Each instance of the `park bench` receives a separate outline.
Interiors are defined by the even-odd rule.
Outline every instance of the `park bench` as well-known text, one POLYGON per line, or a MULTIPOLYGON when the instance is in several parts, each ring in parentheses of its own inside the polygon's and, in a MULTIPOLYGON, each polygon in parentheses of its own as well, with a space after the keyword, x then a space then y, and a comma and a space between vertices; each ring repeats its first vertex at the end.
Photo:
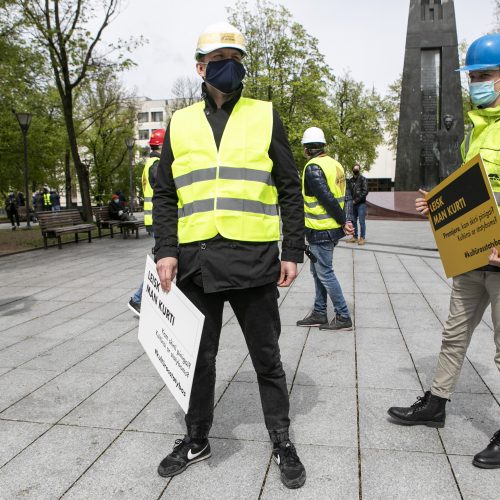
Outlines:
POLYGON ((114 228, 118 227, 124 238, 127 238, 131 232, 136 234, 136 238, 139 238, 139 229, 145 226, 143 222, 138 220, 126 221, 115 220, 109 218, 108 206, 102 206, 100 207, 94 207, 93 211, 98 230, 98 234, 101 239, 102 235, 102 229, 110 229, 110 238, 114 238, 114 228))
POLYGON ((78 243, 78 237, 79 233, 88 233, 88 242, 91 243, 91 231, 95 228, 94 224, 84 223, 81 218, 80 212, 75 209, 69 209, 56 212, 46 211, 48 212, 37 212, 36 214, 42 234, 45 248, 48 248, 48 238, 57 238, 58 242, 58 249, 62 248, 61 236, 64 234, 75 234, 75 243, 78 243))

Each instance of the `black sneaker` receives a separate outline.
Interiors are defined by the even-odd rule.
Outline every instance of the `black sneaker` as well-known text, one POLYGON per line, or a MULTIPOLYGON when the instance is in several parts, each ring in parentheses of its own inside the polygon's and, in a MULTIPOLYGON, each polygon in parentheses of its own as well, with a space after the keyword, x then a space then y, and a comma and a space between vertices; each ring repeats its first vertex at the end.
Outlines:
POLYGON ((324 324, 319 327, 320 330, 352 330, 352 321, 350 317, 345 318, 337 314, 330 323, 324 324))
POLYGON ((303 319, 296 322, 297 327, 298 326, 311 327, 320 326, 328 323, 328 320, 326 314, 319 313, 313 310, 310 314, 303 319))
POLYGON ((273 458, 280 469, 282 482, 287 488, 294 489, 302 487, 304 485, 306 478, 306 471, 297 454, 294 445, 288 440, 274 445, 273 454, 273 458))
POLYGON ((141 303, 134 301, 132 297, 128 302, 128 306, 129 308, 135 315, 140 316, 141 307, 141 303))
POLYGON ((177 439, 172 452, 163 459, 158 467, 158 474, 163 477, 170 477, 181 473, 191 464, 207 459, 211 456, 211 451, 208 439, 204 439, 202 443, 196 443, 188 436, 186 436, 182 439, 177 439))

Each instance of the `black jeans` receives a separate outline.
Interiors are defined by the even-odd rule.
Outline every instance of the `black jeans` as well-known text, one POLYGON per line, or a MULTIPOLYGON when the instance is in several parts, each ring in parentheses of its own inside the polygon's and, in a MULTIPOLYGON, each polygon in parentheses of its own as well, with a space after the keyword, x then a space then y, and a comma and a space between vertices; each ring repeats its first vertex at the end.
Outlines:
POLYGON ((216 376, 216 361, 222 324, 224 302, 228 300, 242 329, 257 377, 265 422, 272 441, 277 442, 288 439, 289 417, 289 402, 285 374, 281 361, 278 340, 281 328, 277 298, 277 291, 275 283, 254 288, 211 293, 206 293, 189 278, 178 284, 179 288, 205 316, 205 319, 194 377, 188 413, 185 418, 187 429, 187 434, 193 438, 207 438, 213 421, 214 395, 216 376))

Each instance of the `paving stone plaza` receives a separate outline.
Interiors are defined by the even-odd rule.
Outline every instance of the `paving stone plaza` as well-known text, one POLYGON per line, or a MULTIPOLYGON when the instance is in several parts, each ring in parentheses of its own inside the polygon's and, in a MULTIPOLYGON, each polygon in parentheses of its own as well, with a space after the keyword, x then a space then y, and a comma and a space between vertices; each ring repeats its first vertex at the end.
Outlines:
POLYGON ((334 266, 354 317, 354 331, 334 333, 294 326, 312 307, 314 288, 308 262, 301 266, 298 278, 290 288, 281 290, 280 305, 282 323, 281 350, 291 396, 292 439, 307 470, 307 482, 301 490, 286 490, 280 482, 278 468, 271 461, 271 448, 263 421, 256 380, 242 336, 231 309, 227 307, 218 358, 215 421, 211 433, 212 457, 169 480, 156 475, 157 465, 184 432, 183 413, 160 379, 137 341, 138 319, 127 309, 127 300, 142 278, 145 256, 153 244, 143 231, 140 239, 109 238, 24 253, 0 258, 0 499, 281 499, 499 499, 500 470, 483 470, 471 466, 472 456, 485 447, 493 433, 500 428, 500 376, 494 364, 494 346, 489 308, 472 340, 456 392, 448 406, 445 428, 401 427, 390 423, 385 411, 392 405, 408 406, 430 386, 440 344, 440 333, 449 305, 450 281, 445 278, 429 225, 424 221, 368 221, 367 246, 360 247, 341 242, 334 253, 334 266))

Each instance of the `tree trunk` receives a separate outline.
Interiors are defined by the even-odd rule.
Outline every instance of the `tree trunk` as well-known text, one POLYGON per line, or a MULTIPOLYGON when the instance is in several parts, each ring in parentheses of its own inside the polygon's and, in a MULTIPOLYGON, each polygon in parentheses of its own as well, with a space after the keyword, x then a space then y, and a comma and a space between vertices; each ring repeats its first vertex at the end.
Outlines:
POLYGON ((70 153, 69 149, 66 149, 65 154, 64 162, 65 168, 65 188, 66 204, 66 208, 72 208, 72 201, 71 184, 72 178, 71 180, 70 159, 70 153))

